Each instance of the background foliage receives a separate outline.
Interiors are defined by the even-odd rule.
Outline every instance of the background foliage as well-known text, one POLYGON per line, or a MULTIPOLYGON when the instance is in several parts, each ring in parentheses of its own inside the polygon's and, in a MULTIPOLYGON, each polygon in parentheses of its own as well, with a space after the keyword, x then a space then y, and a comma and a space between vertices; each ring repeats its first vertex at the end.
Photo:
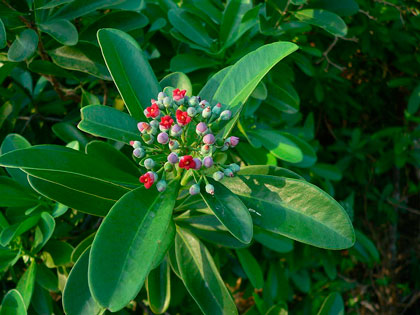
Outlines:
MULTIPOLYGON (((95 0, 91 1, 67 0, 3 0, 0 4, 0 124, 1 154, 38 144, 61 144, 82 151, 93 138, 77 129, 81 108, 99 103, 124 112, 124 103, 104 62, 96 33, 100 28, 115 28, 129 33, 143 49, 159 81, 175 71, 177 82, 197 94, 212 75, 265 44, 281 41, 295 42, 300 49, 275 66, 257 87, 244 107, 236 129, 242 139, 233 156, 247 164, 262 164, 286 167, 326 191, 342 204, 353 220, 357 239, 354 248, 342 251, 324 250, 283 238, 276 239, 254 230, 256 242, 247 250, 231 250, 211 243, 204 233, 200 236, 208 246, 240 312, 250 314, 278 314, 285 303, 291 314, 338 313, 343 304, 347 313, 414 314, 420 312, 419 238, 420 184, 419 110, 420 104, 419 58, 420 26, 418 1, 311 0, 225 1, 211 0, 174 2, 170 1, 95 0)), ((22 299, 30 314, 63 314, 61 295, 70 270, 92 239, 102 220, 73 210, 33 192, 24 173, 19 170, 2 168, 1 172, 0 261, 3 302, 1 312, 7 314, 7 307, 22 299)), ((169 313, 196 314, 200 311, 177 277, 171 278, 169 313)), ((146 289, 122 313, 160 311, 149 304, 146 289)), ((149 85, 145 76, 139 79, 139 91, 149 85)), ((127 155, 129 151, 117 143, 108 142, 127 155)), ((130 63, 131 50, 120 51, 130 63)), ((151 97, 134 92, 132 96, 147 99, 151 97)), ((142 114, 130 110, 132 116, 139 120, 142 114)), ((136 79, 136 68, 129 75, 136 79)), ((253 66, 245 62, 244 68, 253 66)))

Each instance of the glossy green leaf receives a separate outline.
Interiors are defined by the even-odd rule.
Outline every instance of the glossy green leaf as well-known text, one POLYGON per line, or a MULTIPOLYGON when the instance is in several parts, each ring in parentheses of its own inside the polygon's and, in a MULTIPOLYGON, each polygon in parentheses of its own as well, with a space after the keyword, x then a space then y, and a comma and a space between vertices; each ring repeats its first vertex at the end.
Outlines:
POLYGON ((227 228, 230 233, 243 243, 248 244, 252 240, 253 230, 253 224, 251 216, 247 208, 240 199, 233 194, 225 187, 217 182, 209 178, 209 182, 214 186, 215 194, 213 195, 203 192, 201 195, 206 204, 211 210, 222 224, 227 228))
POLYGON ((238 314, 235 304, 220 275, 211 255, 207 249, 196 237, 185 230, 178 228, 175 240, 176 256, 177 263, 181 277, 188 291, 197 303, 201 310, 205 314, 238 314))
POLYGON ((350 16, 355 14, 359 12, 359 6, 356 0, 342 0, 338 1, 324 0, 318 0, 311 2, 311 4, 316 6, 317 7, 325 9, 333 12, 341 16, 350 16))
POLYGON ((232 45, 237 39, 237 34, 239 30, 241 22, 245 14, 248 10, 252 8, 252 1, 248 0, 232 0, 227 2, 226 8, 224 12, 220 28, 220 40, 223 44, 223 47, 226 48, 232 45))
POLYGON ((232 66, 228 66, 219 71, 210 78, 201 90, 199 94, 201 98, 210 101, 212 100, 214 95, 217 91, 221 83, 224 79, 226 75, 230 72, 232 66))
POLYGON ((298 174, 294 172, 287 169, 276 166, 266 165, 249 165, 251 166, 246 166, 242 167, 238 173, 238 175, 268 175, 292 178, 304 180, 304 178, 298 174))
POLYGON ((136 41, 129 35, 121 31, 113 29, 102 29, 98 31, 98 40, 107 66, 125 104, 131 116, 138 120, 144 119, 143 110, 150 105, 151 99, 156 98, 160 90, 159 84, 147 59, 136 41))
POLYGON ((336 181, 340 181, 342 177, 342 174, 340 169, 336 166, 331 164, 321 163, 316 163, 311 169, 312 172, 321 177, 329 180, 336 181))
POLYGON ((39 215, 36 215, 29 217, 23 221, 12 225, 2 230, 0 234, 0 243, 2 246, 6 246, 14 239, 18 236, 24 233, 32 228, 38 223, 39 219, 39 215))
POLYGON ((54 63, 63 68, 66 69, 84 72, 104 80, 111 80, 111 77, 107 68, 103 61, 102 57, 98 48, 94 45, 87 42, 81 42, 75 46, 63 46, 48 52, 54 63))
POLYGON ((52 270, 48 268, 43 264, 39 264, 37 268, 36 279, 37 284, 43 288, 48 291, 54 292, 58 292, 59 291, 58 286, 58 280, 57 276, 52 270))
POLYGON ((263 273, 260 266, 255 258, 251 254, 248 249, 240 249, 236 251, 237 255, 240 263, 244 271, 251 283, 255 289, 262 289, 264 285, 263 273))
POLYGON ((137 127, 137 121, 125 113, 111 107, 99 105, 92 105, 81 108, 81 120, 78 127, 81 130, 96 136, 107 138, 126 143, 128 143, 132 140, 141 140, 140 132, 137 127))
POLYGON ((29 190, 25 187, 22 186, 12 179, 8 177, 4 176, 0 176, 0 189, 1 193, 0 198, 0 207, 11 207, 28 206, 32 206, 36 205, 39 201, 35 195, 29 190))
POLYGON ((79 35, 80 39, 92 42, 96 44, 97 43, 97 39, 96 35, 98 30, 105 27, 110 28, 114 28, 122 31, 127 32, 140 29, 147 25, 149 21, 147 17, 141 13, 132 11, 115 11, 106 14, 102 16, 91 24, 84 30, 79 35))
POLYGON ((100 314, 103 309, 93 298, 90 291, 88 283, 88 277, 89 257, 90 249, 86 249, 77 261, 70 272, 63 293, 63 306, 64 310, 67 315, 80 315, 87 314, 96 315, 100 314))
POLYGON ((48 241, 51 237, 54 231, 55 227, 55 221, 53 217, 47 212, 42 212, 40 218, 40 220, 36 229, 35 234, 35 239, 34 239, 32 252, 35 253, 39 252, 42 248, 48 241))
POLYGON ((415 114, 418 110, 420 107, 420 85, 418 85, 413 91, 410 96, 409 99, 408 103, 407 110, 410 114, 415 114))
POLYGON ((41 5, 42 6, 36 7, 37 11, 39 9, 51 9, 56 7, 57 6, 68 3, 73 1, 75 0, 51 0, 46 3, 41 5))
POLYGON ((63 19, 55 19, 46 21, 38 25, 39 29, 43 32, 46 33, 60 43, 64 45, 71 46, 77 44, 78 40, 78 33, 76 27, 72 23, 67 20, 63 19))
POLYGON ((6 30, 3 22, 1 18, 0 21, 0 49, 2 49, 6 47, 7 45, 7 39, 6 30))
POLYGON ((30 265, 22 276, 19 280, 19 281, 16 288, 22 296, 26 309, 29 307, 33 292, 35 283, 37 264, 35 260, 32 260, 30 265))
POLYGON ((230 248, 243 248, 249 245, 240 241, 230 233, 222 223, 213 215, 208 214, 206 215, 184 215, 176 218, 176 223, 183 228, 190 231, 201 239, 214 244, 219 245, 230 248))
POLYGON ((45 265, 50 268, 53 268, 59 266, 68 266, 71 262, 71 255, 74 249, 69 243, 63 241, 59 241, 52 239, 46 245, 43 249, 42 255, 44 259, 45 265))
POLYGON ((53 314, 53 311, 52 298, 50 294, 47 290, 36 284, 34 290, 32 299, 31 303, 31 307, 38 313, 36 314, 49 314, 47 315, 53 314))
POLYGON ((0 315, 25 315, 27 314, 24 301, 21 295, 18 290, 14 289, 8 291, 5 296, 4 296, 1 304, 0 315))
POLYGON ((60 67, 52 62, 44 60, 33 60, 28 66, 29 70, 40 74, 51 75, 58 77, 60 77, 74 79, 75 77, 72 73, 60 67))
POLYGON ((168 18, 170 22, 178 32, 196 44, 205 48, 208 49, 212 46, 213 39, 209 35, 206 30, 197 17, 191 14, 185 10, 177 8, 179 9, 171 9, 168 14, 168 18))
MULTIPOLYGON (((109 190, 115 190, 115 186, 108 186, 110 185, 103 186, 97 185, 97 193, 95 194, 84 192, 72 187, 65 186, 61 183, 55 183, 48 180, 43 180, 32 176, 28 176, 31 184, 34 189, 42 195, 46 197, 59 202, 67 206, 83 212, 98 216, 105 216, 117 200, 113 198, 114 193, 110 194, 109 190), (105 192, 103 188, 106 188, 105 192)), ((72 176, 77 180, 75 183, 85 180, 83 177, 72 176)))
POLYGON ((280 86, 272 84, 269 87, 270 92, 268 95, 266 102, 271 106, 281 111, 286 113, 293 114, 299 111, 300 99, 298 94, 291 85, 280 86))
POLYGON ((153 262, 152 269, 154 269, 160 265, 164 259, 169 249, 173 246, 176 232, 176 229, 175 224, 173 220, 170 220, 170 222, 164 234, 164 236, 160 243, 156 252, 155 255, 153 262))
POLYGON ((65 122, 59 122, 61 123, 57 123, 52 126, 52 131, 61 139, 65 142, 67 143, 76 140, 84 147, 87 143, 88 141, 86 138, 76 127, 69 123, 65 122))
POLYGON ((94 298, 103 306, 113 311, 119 310, 126 306, 137 294, 141 288, 146 277, 152 267, 154 256, 169 224, 178 190, 178 182, 170 182, 166 190, 160 193, 155 190, 147 191, 143 186, 128 193, 115 204, 101 225, 98 231, 92 246, 89 267, 89 285, 94 298))
POLYGON ((38 36, 36 32, 32 29, 26 29, 19 34, 18 34, 9 49, 7 56, 10 61, 19 62, 29 58, 33 55, 37 48, 38 42, 38 36))
POLYGON ((215 67, 219 63, 212 59, 200 56, 193 54, 178 54, 172 58, 170 62, 170 70, 175 72, 177 71, 185 73, 189 73, 198 70, 202 69, 215 67))
POLYGON ((286 253, 292 251, 294 247, 293 241, 289 238, 283 236, 283 235, 264 230, 258 227, 254 227, 254 239, 266 247, 277 252, 282 253, 286 253))
POLYGON ((169 87, 178 88, 182 90, 187 90, 186 95, 188 96, 192 96, 192 87, 190 79, 184 73, 180 72, 173 72, 175 73, 171 73, 166 76, 160 81, 160 85, 162 90, 166 87, 169 87))
POLYGON ((326 10, 318 9, 304 9, 294 13, 295 17, 302 21, 312 25, 314 25, 322 28, 333 35, 338 36, 342 36, 342 37, 347 35, 347 26, 340 16, 336 14, 326 10))
POLYGON ((109 163, 110 166, 121 170, 133 175, 138 176, 140 175, 138 167, 135 163, 124 154, 109 143, 101 141, 91 141, 87 145, 85 150, 86 154, 94 156, 98 158, 102 158, 104 162, 109 163))
POLYGON ((74 263, 78 261, 79 258, 88 247, 90 247, 93 241, 96 234, 96 232, 91 234, 80 242, 74 249, 71 255, 71 259, 74 263))
POLYGON ((305 168, 313 166, 316 162, 317 161, 317 157, 315 151, 312 147, 311 145, 301 138, 289 133, 285 132, 280 132, 281 136, 285 137, 286 138, 290 141, 294 143, 300 150, 302 153, 302 160, 296 163, 297 162, 291 162, 295 165, 293 166, 301 167, 305 168))
POLYGON ((11 250, 0 246, 0 271, 5 271, 8 267, 13 266, 20 257, 20 251, 15 250, 11 250))
POLYGON ((318 315, 344 315, 345 313, 343 300, 340 294, 336 292, 333 292, 325 299, 318 313, 318 315))
POLYGON ((271 130, 262 129, 258 129, 255 131, 249 132, 248 131, 249 135, 253 136, 259 140, 267 150, 276 157, 287 162, 293 163, 297 163, 302 162, 304 157, 303 153, 297 144, 283 134, 277 131, 271 130))
POLYGON ((221 81, 214 94, 211 100, 219 102, 233 110, 237 110, 243 104, 244 104, 261 80, 268 72, 276 64, 285 57, 293 52, 298 48, 295 44, 288 42, 275 42, 277 43, 268 44, 261 47, 243 57, 230 68, 221 81))
POLYGON ((165 313, 169 305, 171 296, 170 268, 169 263, 164 259, 161 264, 155 269, 151 270, 147 278, 146 285, 148 299, 151 310, 156 314, 160 314, 165 313))
POLYGON ((304 181, 294 179, 263 175, 247 175, 224 179, 222 183, 234 193, 238 195, 250 210, 255 225, 272 232, 281 234, 295 240, 318 247, 330 249, 342 249, 351 247, 355 241, 354 231, 350 220, 346 212, 334 199, 317 187, 304 181))

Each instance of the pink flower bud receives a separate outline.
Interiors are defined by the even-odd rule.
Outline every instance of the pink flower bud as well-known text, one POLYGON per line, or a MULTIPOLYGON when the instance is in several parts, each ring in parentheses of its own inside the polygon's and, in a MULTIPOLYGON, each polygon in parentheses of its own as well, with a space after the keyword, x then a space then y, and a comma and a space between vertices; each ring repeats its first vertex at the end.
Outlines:
POLYGON ((179 159, 178 160, 178 155, 175 153, 173 152, 168 155, 167 159, 169 163, 173 164, 177 163, 179 159))
POLYGON ((213 161, 212 157, 208 157, 210 156, 206 157, 203 160, 203 165, 207 168, 209 168, 213 166, 213 161))
POLYGON ((209 145, 214 143, 215 142, 215 138, 213 134, 208 134, 204 136, 203 141, 205 144, 209 144, 209 145))
POLYGON ((195 163, 195 168, 193 168, 197 170, 201 168, 202 164, 201 160, 198 158, 193 158, 193 159, 195 163))
POLYGON ((196 127, 196 132, 198 135, 202 135, 208 130, 207 126, 204 122, 200 122, 196 127))
POLYGON ((169 137, 167 133, 166 132, 163 132, 159 133, 157 137, 157 141, 162 144, 167 144, 169 141, 169 137))
POLYGON ((141 133, 143 133, 149 129, 150 127, 150 125, 148 123, 144 122, 139 122, 137 125, 138 128, 141 133))
POLYGON ((232 136, 228 138, 227 141, 231 147, 235 147, 239 142, 239 138, 234 136, 232 136))

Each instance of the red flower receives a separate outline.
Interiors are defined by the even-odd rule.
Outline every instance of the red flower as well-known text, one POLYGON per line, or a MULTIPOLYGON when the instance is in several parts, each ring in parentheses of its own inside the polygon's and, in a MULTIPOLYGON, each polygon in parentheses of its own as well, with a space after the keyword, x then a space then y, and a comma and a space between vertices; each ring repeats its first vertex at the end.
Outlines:
POLYGON ((181 90, 178 88, 173 91, 173 99, 176 101, 178 101, 184 98, 186 93, 186 90, 181 90))
POLYGON ((192 156, 188 155, 182 157, 179 162, 179 167, 184 169, 189 170, 190 168, 195 169, 196 165, 196 163, 193 158, 192 156))
POLYGON ((177 122, 178 124, 184 126, 188 124, 191 120, 191 118, 186 111, 184 112, 180 111, 182 110, 177 110, 176 112, 176 116, 177 122))
POLYGON ((143 175, 139 178, 139 181, 144 184, 145 188, 148 189, 153 185, 154 181, 154 176, 148 172, 149 173, 147 173, 143 175))
POLYGON ((155 103, 153 103, 152 106, 146 108, 147 113, 146 114, 146 115, 149 119, 150 117, 155 118, 158 116, 159 116, 160 112, 158 105, 155 103))
POLYGON ((174 121, 171 117, 172 116, 167 115, 162 117, 161 116, 161 120, 160 124, 164 129, 169 130, 172 125, 174 121))

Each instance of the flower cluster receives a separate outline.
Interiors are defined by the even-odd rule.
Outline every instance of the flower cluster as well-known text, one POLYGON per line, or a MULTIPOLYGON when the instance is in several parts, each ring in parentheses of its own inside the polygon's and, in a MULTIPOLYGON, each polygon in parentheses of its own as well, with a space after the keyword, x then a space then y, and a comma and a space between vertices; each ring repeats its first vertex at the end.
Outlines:
POLYGON ((165 191, 167 184, 166 180, 172 176, 188 171, 194 181, 189 190, 191 195, 199 194, 201 183, 205 182, 205 192, 214 195, 214 186, 209 183, 207 176, 212 176, 214 180, 219 181, 225 176, 231 177, 241 169, 238 164, 225 165, 215 161, 214 157, 217 152, 225 151, 236 146, 239 142, 239 138, 232 136, 224 139, 216 137, 216 132, 232 118, 231 110, 222 110, 222 105, 218 103, 213 105, 197 96, 188 97, 185 90, 176 89, 172 91, 172 96, 167 96, 164 92, 160 92, 156 100, 151 99, 151 105, 144 110, 145 115, 150 121, 137 123, 143 141, 131 141, 130 143, 133 148, 133 155, 140 160, 139 164, 149 170, 139 178, 147 190, 155 184, 158 191, 165 191))

